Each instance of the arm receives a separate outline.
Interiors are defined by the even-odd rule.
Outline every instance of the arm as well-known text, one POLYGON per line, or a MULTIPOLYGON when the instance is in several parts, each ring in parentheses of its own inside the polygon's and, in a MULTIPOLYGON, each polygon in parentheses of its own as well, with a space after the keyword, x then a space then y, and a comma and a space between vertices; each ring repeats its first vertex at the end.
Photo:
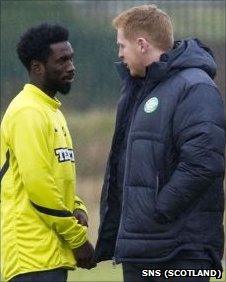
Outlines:
POLYGON ((178 217, 186 209, 202 196, 205 190, 209 188, 216 178, 224 174, 224 151, 225 141, 224 122, 223 103, 217 89, 208 85, 201 84, 193 86, 178 106, 174 118, 174 135, 176 147, 179 154, 179 159, 178 164, 169 181, 162 189, 159 195, 156 206, 156 220, 164 222, 171 221, 178 217))
POLYGON ((78 223, 84 226, 87 226, 88 228, 88 212, 86 207, 83 201, 77 196, 75 196, 75 201, 73 214, 74 216, 78 221, 78 223))
POLYGON ((88 213, 87 209, 83 201, 76 195, 75 197, 74 206, 74 210, 78 209, 83 210, 87 215, 88 213))
POLYGON ((56 231, 70 245, 71 249, 77 248, 84 244, 87 241, 86 236, 87 228, 79 224, 72 214, 73 210, 69 210, 65 205, 59 188, 56 184, 53 176, 51 164, 52 152, 53 149, 49 147, 48 121, 42 113, 32 108, 26 108, 17 112, 9 126, 12 148, 18 163, 20 175, 21 178, 31 204, 39 215, 45 224, 56 231))

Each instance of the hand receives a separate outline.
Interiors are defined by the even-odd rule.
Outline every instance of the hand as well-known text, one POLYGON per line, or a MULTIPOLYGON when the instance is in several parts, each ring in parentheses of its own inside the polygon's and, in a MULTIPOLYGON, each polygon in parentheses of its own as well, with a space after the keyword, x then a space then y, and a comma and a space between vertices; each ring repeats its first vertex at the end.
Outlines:
POLYGON ((76 209, 76 211, 75 209, 73 213, 74 217, 78 220, 78 223, 84 226, 87 226, 88 228, 88 217, 86 213, 86 212, 80 209, 76 209))
POLYGON ((159 223, 160 224, 169 224, 171 223, 170 219, 163 214, 164 213, 156 212, 154 215, 154 217, 155 221, 159 223))
POLYGON ((94 249, 92 245, 89 241, 86 241, 83 245, 75 249, 73 249, 74 256, 77 262, 77 267, 88 269, 94 268, 96 265, 96 263, 94 261, 94 249))

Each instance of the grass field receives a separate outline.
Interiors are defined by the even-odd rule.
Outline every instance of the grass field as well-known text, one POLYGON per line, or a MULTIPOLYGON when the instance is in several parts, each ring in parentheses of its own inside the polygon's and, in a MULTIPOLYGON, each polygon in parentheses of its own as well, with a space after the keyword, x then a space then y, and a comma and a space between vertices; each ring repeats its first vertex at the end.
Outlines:
MULTIPOLYGON (((103 262, 105 263, 100 263, 95 269, 91 270, 78 270, 71 272, 69 272, 68 282, 79 282, 81 281, 86 282, 84 281, 91 282, 97 282, 101 281, 110 282, 119 282, 123 281, 122 276, 122 272, 121 265, 114 266, 109 262, 103 262)), ((211 279, 211 282, 215 281, 224 282, 225 282, 225 276, 220 280, 211 279)), ((148 281, 148 279, 145 280, 148 281)))
POLYGON ((81 270, 77 269, 76 271, 70 272, 69 273, 68 282, 81 281, 107 281, 122 281, 122 270, 120 265, 114 266, 113 266, 111 262, 105 262, 98 264, 98 265, 95 269, 89 270, 81 270))

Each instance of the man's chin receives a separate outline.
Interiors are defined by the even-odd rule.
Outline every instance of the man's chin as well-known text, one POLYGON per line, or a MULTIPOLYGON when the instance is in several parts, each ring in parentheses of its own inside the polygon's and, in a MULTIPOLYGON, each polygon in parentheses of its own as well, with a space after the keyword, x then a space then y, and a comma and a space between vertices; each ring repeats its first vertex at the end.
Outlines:
POLYGON ((137 77, 138 76, 137 72, 132 69, 129 69, 130 75, 133 77, 137 77))
POLYGON ((141 73, 131 70, 130 69, 130 73, 131 77, 136 78, 141 78, 145 77, 145 74, 144 74, 140 72, 141 73))
POLYGON ((131 77, 136 78, 138 78, 140 76, 135 72, 130 71, 130 73, 131 77))
POLYGON ((71 87, 71 83, 67 83, 67 84, 62 85, 64 86, 59 87, 58 92, 62 94, 63 95, 67 95, 70 91, 71 87))

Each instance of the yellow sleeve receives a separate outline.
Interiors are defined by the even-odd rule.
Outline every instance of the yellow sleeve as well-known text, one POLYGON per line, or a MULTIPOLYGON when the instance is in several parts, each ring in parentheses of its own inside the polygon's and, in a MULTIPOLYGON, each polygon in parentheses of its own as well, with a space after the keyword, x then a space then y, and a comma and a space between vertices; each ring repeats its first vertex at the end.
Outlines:
POLYGON ((63 201, 63 198, 54 180, 51 164, 52 151, 48 139, 48 129, 49 123, 47 117, 41 112, 32 108, 25 108, 16 113, 10 123, 10 143, 18 163, 20 175, 24 186, 27 192, 30 201, 41 218, 49 227, 53 229, 67 241, 72 249, 79 247, 87 240, 86 238, 87 228, 80 225, 73 216, 72 211, 68 210, 63 201), (44 213, 47 209, 50 213, 44 213))
POLYGON ((83 210, 88 216, 88 212, 86 207, 83 201, 77 196, 75 196, 74 209, 74 210, 79 209, 83 210))

